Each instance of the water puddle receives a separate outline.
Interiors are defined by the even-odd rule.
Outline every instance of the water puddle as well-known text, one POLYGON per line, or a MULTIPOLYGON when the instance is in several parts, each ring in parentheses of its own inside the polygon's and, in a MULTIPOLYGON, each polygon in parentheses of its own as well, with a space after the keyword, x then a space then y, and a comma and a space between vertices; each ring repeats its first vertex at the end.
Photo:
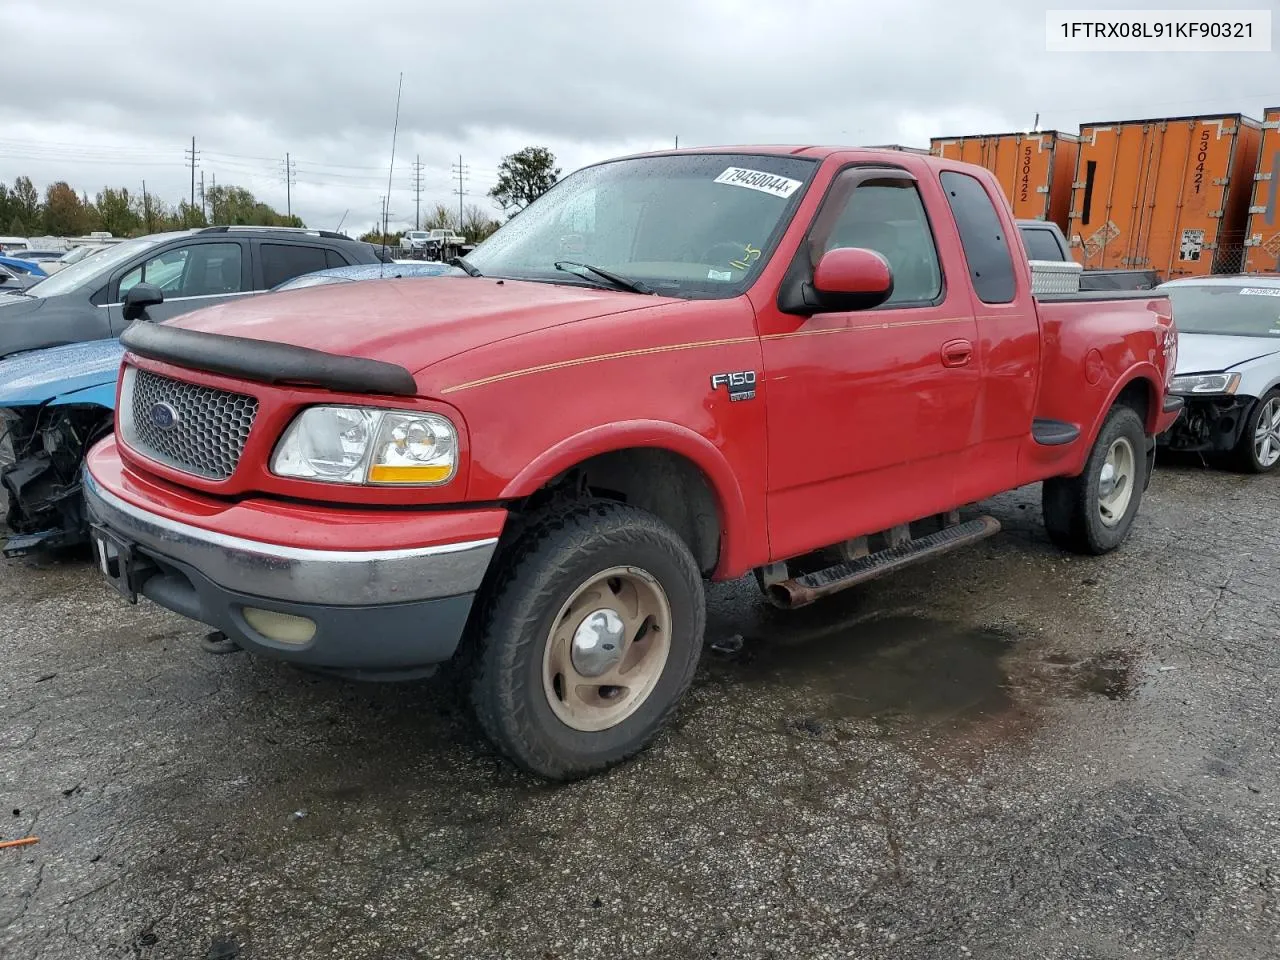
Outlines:
POLYGON ((864 621, 811 638, 745 638, 739 652, 725 659, 723 668, 740 680, 786 685, 803 691, 812 702, 814 718, 961 717, 1001 713, 1013 706, 1003 659, 1016 645, 1016 639, 998 630, 969 628, 923 617, 895 616, 864 621))

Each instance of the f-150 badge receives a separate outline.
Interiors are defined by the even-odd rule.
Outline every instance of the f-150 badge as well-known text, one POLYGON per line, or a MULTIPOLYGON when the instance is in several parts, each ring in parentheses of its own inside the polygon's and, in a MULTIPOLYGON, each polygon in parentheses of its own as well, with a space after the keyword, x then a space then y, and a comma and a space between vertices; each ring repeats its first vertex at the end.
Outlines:
POLYGON ((721 386, 725 387, 729 398, 733 402, 754 399, 756 395, 756 385, 757 377, 754 370, 731 372, 713 374, 710 378, 712 391, 718 390, 721 386))

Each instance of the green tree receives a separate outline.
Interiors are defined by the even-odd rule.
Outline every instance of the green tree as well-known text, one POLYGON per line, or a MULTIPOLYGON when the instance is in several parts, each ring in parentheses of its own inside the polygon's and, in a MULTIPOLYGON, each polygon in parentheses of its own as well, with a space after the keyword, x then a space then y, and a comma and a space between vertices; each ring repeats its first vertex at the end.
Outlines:
POLYGON ((178 206, 177 217, 184 229, 204 227, 208 225, 204 212, 199 206, 193 207, 188 201, 181 201, 178 206))
POLYGON ((210 211, 210 220, 213 224, 224 225, 293 226, 300 227, 306 226, 300 217, 282 214, 260 201, 248 190, 238 186, 220 185, 209 190, 207 195, 210 211))
POLYGON ((20 227, 22 235, 39 229, 42 219, 42 213, 39 195, 29 177, 17 177, 10 192, 11 212, 14 220, 20 227))
POLYGON ((358 240, 380 246, 384 244, 388 247, 398 247, 400 241, 403 236, 403 232, 389 232, 384 236, 379 229, 375 228, 359 236, 358 240))
POLYGON ((61 181, 49 185, 46 190, 43 221, 43 230, 51 236, 80 236, 90 231, 92 224, 92 218, 83 201, 68 183, 61 181))
POLYGON ((530 146, 503 158, 498 168, 497 184, 488 193, 510 215, 518 213, 557 183, 561 170, 555 166, 555 156, 546 147, 530 146))
POLYGON ((97 194, 95 206, 97 210, 99 227, 117 237, 131 236, 142 230, 142 218, 139 199, 131 196, 127 188, 118 189, 105 187, 97 194))

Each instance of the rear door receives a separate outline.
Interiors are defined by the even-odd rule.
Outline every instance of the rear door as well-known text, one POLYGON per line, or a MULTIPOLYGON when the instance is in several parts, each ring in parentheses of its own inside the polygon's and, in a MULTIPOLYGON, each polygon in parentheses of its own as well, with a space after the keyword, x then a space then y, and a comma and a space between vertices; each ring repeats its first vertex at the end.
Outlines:
POLYGON ((1014 485, 1019 452, 1030 433, 1039 374, 1040 340, 1039 323, 1029 285, 1029 267, 1015 263, 1016 245, 1010 242, 1016 227, 995 183, 957 170, 945 170, 938 176, 958 232, 970 280, 965 286, 976 321, 981 380, 973 421, 978 443, 969 453, 979 453, 959 472, 961 500, 979 499, 1014 485))
POLYGON ((255 275, 255 285, 258 290, 269 290, 288 280, 332 266, 327 247, 308 243, 262 240, 254 242, 257 264, 255 275))
POLYGON ((874 310, 817 314, 806 318, 781 313, 773 303, 759 312, 767 405, 769 525, 772 555, 783 558, 855 535, 871 532, 953 506, 957 455, 976 442, 972 416, 979 389, 975 320, 962 265, 942 262, 935 237, 941 228, 954 233, 948 224, 931 223, 925 208, 946 209, 936 182, 920 182, 904 169, 852 167, 836 175, 798 255, 813 263, 830 248, 863 247, 882 252, 892 268, 896 287, 889 301, 874 310))

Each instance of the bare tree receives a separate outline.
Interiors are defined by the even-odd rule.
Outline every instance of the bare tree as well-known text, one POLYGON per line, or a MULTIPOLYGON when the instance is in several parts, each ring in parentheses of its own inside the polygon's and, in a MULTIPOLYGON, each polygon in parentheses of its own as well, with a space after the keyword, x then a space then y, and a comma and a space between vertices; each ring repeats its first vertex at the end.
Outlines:
POLYGON ((492 214, 476 204, 469 204, 465 207, 461 232, 469 242, 478 243, 485 239, 498 229, 500 225, 492 214))

